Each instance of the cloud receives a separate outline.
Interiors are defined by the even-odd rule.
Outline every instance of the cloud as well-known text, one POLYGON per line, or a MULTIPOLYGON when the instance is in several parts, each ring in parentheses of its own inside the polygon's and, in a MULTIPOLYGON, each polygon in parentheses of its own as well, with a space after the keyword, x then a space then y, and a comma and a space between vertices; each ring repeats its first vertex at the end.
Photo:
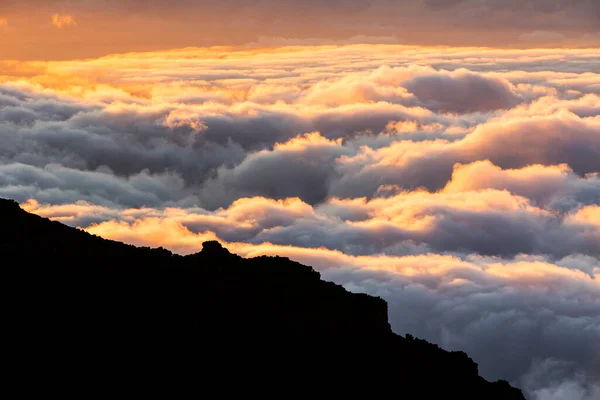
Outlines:
POLYGON ((82 171, 78 169, 64 167, 58 164, 48 164, 42 168, 19 163, 0 165, 0 194, 4 197, 23 201, 32 197, 44 202, 54 204, 65 204, 82 200, 111 207, 133 207, 152 206, 157 207, 172 204, 195 204, 194 196, 185 190, 183 180, 175 174, 166 173, 153 175, 146 171, 123 178, 116 177, 109 169, 102 169, 95 171, 82 171))
MULTIPOLYGON (((545 400, 569 396, 587 400, 594 397, 599 336, 600 160, 600 74, 595 73, 600 57, 595 49, 535 49, 451 48, 359 44, 315 46, 299 37, 290 48, 190 48, 159 52, 120 54, 85 61, 0 62, 0 197, 15 198, 31 211, 99 235, 140 245, 163 246, 184 254, 197 251, 204 240, 217 239, 244 256, 280 254, 316 267, 326 277, 352 290, 380 295, 390 302, 390 322, 398 333, 410 333, 473 356, 488 379, 507 379, 525 389, 530 398, 545 400)), ((472 21, 472 13, 497 13, 501 19, 512 12, 503 2, 428 2, 427 12, 472 21)), ((581 12, 588 4, 531 3, 514 5, 535 22, 521 33, 550 29, 539 18, 581 12)), ((131 1, 103 3, 107 9, 137 10, 131 1)), ((353 5, 357 17, 374 10, 359 3, 353 5)), ((580 33, 557 30, 569 40, 580 33)), ((346 12, 338 1, 327 9, 346 12)), ((78 7, 68 10, 86 18, 78 7)))
POLYGON ((342 142, 332 142, 317 155, 310 153, 318 147, 310 144, 291 154, 282 147, 250 154, 241 164, 231 168, 220 168, 205 189, 208 203, 216 206, 227 205, 229 201, 225 193, 229 192, 234 197, 260 195, 283 197, 298 196, 314 204, 330 196, 349 198, 356 197, 373 197, 382 185, 397 185, 406 189, 424 187, 430 190, 441 190, 450 179, 455 165, 487 160, 503 168, 522 168, 532 164, 548 165, 568 164, 575 174, 581 176, 599 171, 600 125, 597 118, 582 118, 570 112, 560 111, 548 115, 516 116, 493 119, 479 125, 462 139, 451 141, 447 139, 412 141, 410 136, 387 136, 383 146, 374 148, 361 146, 361 136, 342 142), (308 160, 314 156, 322 163, 305 163, 302 169, 293 160, 308 160), (275 178, 264 181, 254 177, 260 176, 259 170, 266 170, 275 178), (267 186, 276 178, 278 182, 289 182, 290 186, 280 185, 270 190, 267 186), (289 172, 285 169, 294 165, 289 172))
POLYGON ((230 203, 236 198, 249 196, 262 195, 274 198, 281 198, 298 196, 312 203, 318 202, 327 196, 328 190, 327 184, 328 176, 332 172, 335 159, 347 151, 340 145, 340 141, 329 140, 316 133, 312 133, 291 140, 285 143, 275 145, 273 151, 263 151, 249 155, 244 161, 232 169, 218 169, 217 178, 206 182, 202 189, 202 197, 205 203, 211 208, 217 206, 230 203))
POLYGON ((373 101, 384 101, 411 106, 419 106, 435 111, 462 113, 494 111, 500 109, 508 109, 518 104, 521 100, 511 87, 510 83, 497 78, 488 77, 462 69, 451 71, 436 71, 432 67, 409 66, 392 68, 385 66, 379 68, 368 75, 360 74, 350 74, 336 81, 323 81, 314 86, 300 101, 314 104, 339 105, 373 101))
POLYGON ((594 374, 594 371, 583 371, 574 364, 564 361, 549 358, 542 360, 537 360, 533 362, 530 370, 524 377, 524 384, 528 389, 533 400, 564 400, 568 399, 579 400, 592 400, 600 397, 600 384, 591 380, 590 374, 594 374), (564 379, 564 376, 570 376, 570 379, 564 379))
MULTIPOLYGON (((102 177, 106 182, 93 182, 101 178, 89 174, 90 186, 94 183, 105 192, 114 191, 111 197, 118 197, 121 203, 126 201, 151 205, 164 204, 169 209, 154 212, 153 217, 167 219, 181 224, 192 232, 200 233, 210 230, 223 240, 234 242, 269 243, 310 248, 321 247, 354 255, 425 253, 432 252, 443 253, 462 252, 505 257, 513 257, 519 254, 543 255, 550 259, 563 259, 573 254, 599 258, 598 246, 600 242, 600 209, 594 205, 578 207, 560 217, 551 211, 533 206, 528 200, 505 191, 488 190, 451 193, 405 192, 387 198, 342 200, 335 198, 314 208, 296 197, 277 200, 263 197, 239 198, 228 207, 212 211, 197 207, 180 208, 186 204, 197 204, 194 197, 189 195, 178 202, 171 199, 177 197, 176 186, 165 177, 135 176, 124 182, 112 182, 106 177, 102 177)), ((43 188, 36 192, 37 198, 49 197, 56 203, 66 203, 64 197, 82 198, 92 202, 95 198, 83 191, 74 193, 56 181, 59 191, 43 188)), ((579 259, 573 267, 592 275, 594 269, 579 259)), ((112 212, 106 212, 106 218, 96 221, 109 223, 113 219, 128 221, 112 212)), ((29 179, 4 173, 1 180, 25 181, 29 179)), ((81 221, 65 215, 64 222, 81 226, 81 221)), ((27 193, 30 187, 25 185, 12 190, 27 193)), ((12 194, 9 186, 1 194, 12 194)), ((113 203, 105 202, 106 207, 115 207, 113 203)), ((45 206, 44 210, 51 210, 53 206, 45 206)), ((193 252, 196 248, 190 248, 185 253, 193 252)))
MULTIPOLYGON (((501 168, 518 169, 531 164, 551 165, 566 164, 579 176, 597 171, 597 115, 600 105, 597 94, 575 93, 600 84, 594 73, 477 73, 456 67, 453 71, 415 65, 404 67, 366 66, 341 75, 334 66, 315 64, 311 52, 300 51, 296 68, 306 68, 295 77, 280 77, 278 62, 288 63, 289 54, 273 65, 257 56, 256 63, 267 63, 257 72, 239 70, 235 79, 224 66, 198 65, 198 71, 188 68, 183 76, 176 74, 182 57, 192 57, 178 51, 165 57, 163 67, 153 59, 134 54, 122 62, 121 57, 108 58, 104 67, 92 60, 78 67, 76 62, 47 67, 64 77, 74 74, 83 78, 103 67, 111 85, 91 89, 75 85, 66 94, 15 83, 2 89, 4 146, 1 153, 5 162, 31 164, 42 168, 53 163, 93 171, 104 167, 123 178, 148 170, 152 175, 172 171, 197 193, 206 208, 226 206, 240 196, 300 197, 314 205, 328 197, 376 197, 381 186, 441 190, 450 179, 455 165, 487 160, 501 168), (292 152, 275 144, 299 141, 295 136, 316 131, 331 144, 321 149, 315 142, 292 152), (139 82, 154 82, 147 93, 145 87, 122 90, 120 85, 135 78, 121 73, 147 64, 148 71, 160 70, 160 82, 155 82, 155 72, 137 73, 139 82), (208 68, 214 76, 206 81, 194 79, 208 68), (265 181, 258 178, 264 169, 274 178, 265 181), (443 114, 449 103, 459 115, 443 114), (424 100, 403 87, 411 86, 424 100), (561 88, 547 92, 548 84, 561 88), (314 155, 321 163, 307 162, 314 155), (287 185, 274 184, 277 180, 291 183, 287 185), (263 71, 276 68, 265 77, 263 71)), ((585 53, 578 63, 594 60, 594 55, 585 53)), ((41 78, 52 87, 63 79, 49 82, 47 74, 41 78)), ((343 58, 345 49, 334 49, 343 58)), ((556 57, 542 52, 539 58, 556 57)), ((393 57, 385 50, 381 57, 393 57)))
POLYGON ((455 164, 451 181, 446 186, 443 190, 446 193, 459 193, 469 191, 478 191, 484 189, 492 189, 507 190, 514 194, 524 196, 531 200, 533 204, 546 209, 557 210, 563 212, 577 208, 582 205, 592 205, 600 203, 600 178, 597 173, 583 177, 577 176, 567 164, 553 166, 531 165, 515 170, 503 170, 486 160, 465 165, 455 164))
POLYGON ((440 190, 450 179, 453 167, 457 163, 467 163, 486 159, 503 168, 520 168, 533 164, 551 165, 567 163, 578 175, 597 172, 600 168, 600 135, 600 124, 598 118, 581 118, 567 111, 550 115, 492 119, 488 122, 478 125, 473 132, 461 140, 452 142, 441 140, 422 142, 398 141, 377 150, 365 149, 355 156, 341 159, 337 171, 343 176, 332 185, 331 194, 342 197, 371 196, 380 185, 399 185, 408 189, 423 187, 433 190, 440 190))
POLYGON ((466 70, 458 70, 448 74, 417 76, 404 84, 417 98, 426 104, 427 108, 437 111, 458 113, 481 112, 512 108, 520 102, 519 96, 515 94, 508 84, 498 79, 490 79, 466 70))
POLYGON ((77 23, 74 18, 70 15, 66 14, 54 14, 52 17, 52 21, 53 25, 60 29, 67 27, 75 26, 78 24, 77 23))

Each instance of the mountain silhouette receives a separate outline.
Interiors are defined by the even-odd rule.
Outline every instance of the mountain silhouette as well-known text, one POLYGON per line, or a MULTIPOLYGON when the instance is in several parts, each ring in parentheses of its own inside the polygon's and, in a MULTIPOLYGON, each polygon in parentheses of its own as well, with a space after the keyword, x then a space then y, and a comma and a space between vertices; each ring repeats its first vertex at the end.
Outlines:
POLYGON ((276 389, 281 398, 300 393, 347 395, 389 393, 402 399, 524 399, 522 393, 504 381, 489 382, 478 375, 477 365, 464 352, 448 352, 421 339, 393 334, 388 322, 386 302, 380 298, 352 293, 333 283, 321 280, 320 274, 311 268, 281 257, 261 257, 245 259, 231 253, 216 242, 205 242, 201 252, 187 256, 176 255, 165 249, 140 248, 104 239, 26 212, 15 201, 0 199, 0 252, 9 300, 7 315, 3 318, 13 353, 11 359, 14 370, 28 371, 28 376, 42 376, 48 380, 58 374, 101 376, 98 371, 128 370, 131 376, 153 367, 163 370, 184 369, 188 385, 193 380, 202 391, 215 390, 225 393, 263 394, 276 389))

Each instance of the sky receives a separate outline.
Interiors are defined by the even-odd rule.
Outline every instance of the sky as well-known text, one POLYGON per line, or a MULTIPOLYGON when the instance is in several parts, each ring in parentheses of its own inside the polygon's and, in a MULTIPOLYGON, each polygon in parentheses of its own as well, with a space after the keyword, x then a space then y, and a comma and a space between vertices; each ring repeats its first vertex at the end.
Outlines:
POLYGON ((395 332, 424 338, 447 349, 466 351, 479 365, 480 374, 491 380, 507 379, 533 400, 595 400, 600 396, 600 1, 552 0, 300 1, 177 1, 0 1, 0 197, 16 199, 27 210, 107 238, 145 246, 162 246, 183 255, 198 252, 204 240, 218 240, 240 256, 283 255, 314 267, 323 277, 354 291, 380 296, 388 301, 390 322, 395 332))
POLYGON ((424 45, 517 47, 598 47, 600 43, 600 3, 596 0, 327 0, 177 0, 0 0, 0 58, 49 60, 99 57, 111 53, 164 50, 192 46, 260 46, 287 43, 385 43, 424 45))

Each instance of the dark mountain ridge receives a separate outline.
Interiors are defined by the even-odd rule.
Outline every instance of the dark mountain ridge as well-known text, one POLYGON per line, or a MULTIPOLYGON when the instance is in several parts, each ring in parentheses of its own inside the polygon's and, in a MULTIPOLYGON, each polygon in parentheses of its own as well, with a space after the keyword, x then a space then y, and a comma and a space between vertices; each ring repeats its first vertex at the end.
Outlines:
POLYGON ((445 351, 423 340, 395 335, 388 324, 386 301, 364 294, 350 293, 340 286, 320 280, 320 274, 311 268, 281 257, 261 257, 245 259, 231 253, 216 242, 205 242, 200 253, 182 257, 163 249, 140 248, 104 239, 26 212, 14 201, 0 199, 0 252, 10 300, 6 320, 19 368, 44 367, 46 376, 57 368, 56 360, 88 370, 120 367, 125 362, 137 371, 150 365, 201 368, 204 372, 190 378, 205 388, 228 387, 232 383, 253 382, 252 386, 243 386, 246 393, 264 393, 266 387, 281 387, 285 390, 314 390, 326 387, 338 395, 391 390, 400 398, 523 399, 522 393, 504 381, 488 382, 479 376, 477 366, 465 353, 445 351))

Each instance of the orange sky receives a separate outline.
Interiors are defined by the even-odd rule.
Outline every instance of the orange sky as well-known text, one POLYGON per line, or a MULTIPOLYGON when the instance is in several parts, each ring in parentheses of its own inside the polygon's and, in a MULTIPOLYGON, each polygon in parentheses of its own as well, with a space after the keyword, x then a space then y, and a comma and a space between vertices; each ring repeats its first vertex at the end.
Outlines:
POLYGON ((596 47, 600 45, 600 8, 594 0, 554 0, 551 7, 548 0, 528 0, 521 2, 499 2, 491 0, 429 0, 406 2, 386 0, 315 1, 271 0, 231 0, 215 3, 202 0, 165 1, 111 0, 90 1, 36 0, 20 1, 0 0, 0 59, 67 59, 97 57, 105 54, 198 46, 228 45, 243 46, 295 44, 389 43, 462 46, 537 47, 596 47))

